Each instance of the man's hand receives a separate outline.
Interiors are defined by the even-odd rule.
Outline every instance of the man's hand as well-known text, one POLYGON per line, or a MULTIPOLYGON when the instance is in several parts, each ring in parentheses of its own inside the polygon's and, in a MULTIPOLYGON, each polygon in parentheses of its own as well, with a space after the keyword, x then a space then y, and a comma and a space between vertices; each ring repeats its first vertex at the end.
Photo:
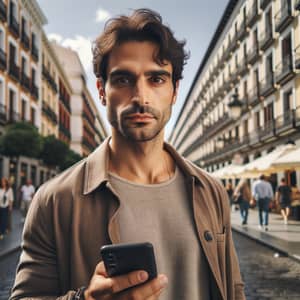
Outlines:
POLYGON ((143 271, 135 271, 125 275, 117 276, 112 278, 107 275, 104 264, 105 263, 101 262, 96 267, 95 272, 87 289, 84 294, 86 300, 149 300, 156 300, 162 292, 168 281, 166 275, 160 275, 156 278, 146 283, 148 276, 147 272, 143 271))

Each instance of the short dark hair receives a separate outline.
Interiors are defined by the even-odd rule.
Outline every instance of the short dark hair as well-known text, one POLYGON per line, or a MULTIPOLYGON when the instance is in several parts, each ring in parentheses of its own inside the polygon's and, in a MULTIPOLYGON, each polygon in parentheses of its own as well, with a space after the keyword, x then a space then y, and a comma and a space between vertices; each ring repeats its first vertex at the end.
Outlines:
POLYGON ((286 181, 286 179, 285 178, 281 178, 281 182, 285 183, 286 181))
POLYGON ((265 175, 263 174, 262 173, 259 177, 260 180, 265 180, 265 175))
POLYGON ((152 10, 148 9, 137 9, 129 16, 122 15, 118 17, 110 19, 106 24, 103 33, 93 42, 93 64, 94 72, 97 78, 101 78, 105 83, 107 79, 107 67, 109 56, 114 47, 118 46, 124 42, 131 41, 150 41, 156 43, 158 46, 158 52, 155 58, 159 64, 163 64, 165 60, 171 63, 173 70, 172 82, 175 88, 175 82, 182 78, 183 67, 189 55, 184 49, 186 42, 176 40, 170 28, 162 23, 162 19, 160 15, 152 10))

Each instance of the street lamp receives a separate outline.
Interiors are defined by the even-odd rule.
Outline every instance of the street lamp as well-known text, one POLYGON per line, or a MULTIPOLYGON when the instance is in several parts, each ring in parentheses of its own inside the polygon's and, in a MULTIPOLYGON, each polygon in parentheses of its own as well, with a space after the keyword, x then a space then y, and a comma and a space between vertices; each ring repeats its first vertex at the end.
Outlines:
POLYGON ((229 114, 231 118, 235 120, 239 118, 241 115, 242 108, 243 104, 243 102, 239 100, 239 97, 237 92, 236 90, 232 97, 232 101, 228 104, 229 110, 229 114))

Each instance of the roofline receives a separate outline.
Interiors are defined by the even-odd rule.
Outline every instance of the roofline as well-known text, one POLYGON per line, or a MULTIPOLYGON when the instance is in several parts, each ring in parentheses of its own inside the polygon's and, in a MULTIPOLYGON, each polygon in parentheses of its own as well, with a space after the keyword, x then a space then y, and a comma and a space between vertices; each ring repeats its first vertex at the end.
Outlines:
MULTIPOLYGON (((179 121, 181 115, 193 90, 199 76, 203 70, 211 54, 226 26, 228 21, 229 20, 234 9, 239 1, 240 0, 230 0, 225 9, 217 27, 209 45, 204 56, 196 74, 190 88, 185 100, 179 113, 176 121, 175 124, 179 121)), ((174 129, 171 134, 171 136, 174 131, 174 129)))

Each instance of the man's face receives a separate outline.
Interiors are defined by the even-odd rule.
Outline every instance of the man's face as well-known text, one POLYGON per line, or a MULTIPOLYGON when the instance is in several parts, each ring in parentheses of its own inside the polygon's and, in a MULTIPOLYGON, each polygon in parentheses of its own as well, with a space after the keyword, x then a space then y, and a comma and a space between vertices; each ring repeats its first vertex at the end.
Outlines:
POLYGON ((107 110, 108 118, 115 132, 133 141, 141 142, 151 140, 163 132, 164 127, 170 117, 172 106, 176 99, 177 85, 175 90, 172 81, 172 67, 171 63, 166 61, 163 65, 158 64, 154 59, 158 47, 153 43, 148 41, 142 42, 130 41, 122 44, 114 49, 111 53, 108 60, 107 75, 107 80, 104 88, 98 82, 99 93, 107 106, 107 110))

